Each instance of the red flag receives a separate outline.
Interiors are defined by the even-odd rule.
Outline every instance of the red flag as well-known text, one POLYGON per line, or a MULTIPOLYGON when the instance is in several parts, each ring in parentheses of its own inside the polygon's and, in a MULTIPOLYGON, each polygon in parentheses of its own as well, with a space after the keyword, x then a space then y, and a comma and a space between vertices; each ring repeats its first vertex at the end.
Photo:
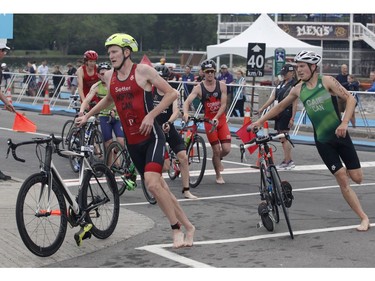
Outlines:
POLYGON ((152 67, 153 67, 152 63, 146 55, 144 55, 140 62, 140 64, 146 64, 152 67))
POLYGON ((34 123, 23 115, 17 112, 16 113, 14 121, 13 128, 14 131, 27 132, 36 132, 37 127, 36 126, 34 123))
MULTIPOLYGON (((243 143, 249 142, 251 140, 256 137, 256 134, 252 132, 247 132, 247 128, 251 123, 251 121, 249 121, 249 122, 245 124, 236 132, 237 136, 241 139, 243 143)), ((251 154, 258 149, 258 145, 255 145, 248 148, 248 149, 250 153, 251 154)))

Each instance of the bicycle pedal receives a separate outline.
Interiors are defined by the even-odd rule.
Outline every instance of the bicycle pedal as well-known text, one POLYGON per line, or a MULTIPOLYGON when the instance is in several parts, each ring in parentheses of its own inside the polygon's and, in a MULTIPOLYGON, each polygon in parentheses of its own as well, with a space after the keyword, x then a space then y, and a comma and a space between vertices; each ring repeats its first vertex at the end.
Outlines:
POLYGON ((81 226, 81 228, 76 234, 75 232, 74 238, 78 247, 80 247, 82 243, 83 240, 86 239, 91 238, 91 233, 90 231, 93 226, 92 224, 87 224, 83 226, 81 226))

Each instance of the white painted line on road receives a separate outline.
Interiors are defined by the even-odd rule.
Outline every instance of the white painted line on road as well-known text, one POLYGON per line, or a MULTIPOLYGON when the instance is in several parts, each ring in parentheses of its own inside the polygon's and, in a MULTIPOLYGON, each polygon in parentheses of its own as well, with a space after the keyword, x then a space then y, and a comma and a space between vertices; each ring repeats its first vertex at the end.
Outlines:
MULTIPOLYGON (((214 196, 204 197, 200 197, 196 199, 193 200, 189 199, 176 199, 180 202, 188 201, 191 202, 195 202, 205 200, 223 199, 230 198, 240 197, 251 196, 259 196, 259 192, 255 192, 253 193, 234 194, 230 195, 214 196)), ((293 189, 293 192, 303 192, 317 190, 322 190, 326 189, 339 188, 339 186, 337 185, 333 185, 329 186, 322 186, 305 188, 293 189)), ((146 202, 138 202, 136 203, 123 203, 119 205, 122 206, 130 206, 143 205, 147 205, 150 203, 146 202)), ((352 187, 375 186, 375 182, 371 182, 373 183, 352 184, 351 187, 352 187)))
MULTIPOLYGON (((150 252, 191 267, 213 267, 206 264, 190 259, 181 256, 175 253, 169 252, 163 248, 170 248, 174 245, 170 244, 157 244, 155 245, 149 245, 137 248, 136 249, 150 252)), ((288 237, 290 236, 289 232, 284 232, 282 233, 276 233, 261 235, 239 238, 222 239, 216 240, 200 241, 194 242, 194 245, 204 245, 221 244, 234 243, 267 239, 282 237, 288 237)), ((358 227, 358 225, 348 225, 350 226, 345 226, 325 228, 305 230, 293 231, 294 236, 301 235, 305 235, 319 233, 332 232, 346 230, 350 229, 354 229, 358 227)), ((371 224, 371 226, 371 227, 375 227, 375 223, 371 224)))
MULTIPOLYGON (((161 247, 157 245, 150 245, 152 246, 148 246, 137 248, 135 249, 141 250, 145 250, 147 251, 166 258, 185 265, 195 268, 211 268, 212 266, 187 258, 177 254, 164 249, 161 247)), ((167 247, 171 247, 174 245, 170 244, 165 244, 169 246, 167 247)))

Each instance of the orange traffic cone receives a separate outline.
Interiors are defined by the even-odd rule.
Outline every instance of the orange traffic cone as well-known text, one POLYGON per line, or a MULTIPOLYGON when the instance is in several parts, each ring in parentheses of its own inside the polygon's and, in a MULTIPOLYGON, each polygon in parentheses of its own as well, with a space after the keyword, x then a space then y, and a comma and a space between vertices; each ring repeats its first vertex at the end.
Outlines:
POLYGON ((45 90, 45 96, 43 104, 42 111, 40 114, 43 115, 51 115, 50 107, 49 102, 49 95, 48 90, 45 90))
POLYGON ((263 125, 263 128, 264 136, 268 136, 269 134, 269 126, 268 121, 265 121, 263 125))
POLYGON ((24 115, 17 112, 16 113, 14 121, 13 128, 14 131, 25 132, 36 132, 36 125, 30 120, 24 116, 24 115))
POLYGON ((250 112, 250 108, 247 106, 245 110, 244 116, 243 125, 247 124, 251 122, 250 112))

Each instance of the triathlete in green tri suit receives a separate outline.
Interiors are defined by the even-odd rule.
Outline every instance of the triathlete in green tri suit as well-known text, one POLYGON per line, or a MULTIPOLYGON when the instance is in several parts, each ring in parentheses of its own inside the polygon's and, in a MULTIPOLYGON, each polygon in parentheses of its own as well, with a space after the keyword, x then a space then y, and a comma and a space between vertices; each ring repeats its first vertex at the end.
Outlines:
POLYGON ((354 212, 359 216, 361 220, 360 224, 357 228, 358 231, 367 231, 370 227, 369 218, 363 210, 356 194, 350 186, 349 177, 356 183, 360 184, 363 178, 363 174, 357 154, 351 139, 348 133, 348 124, 354 110, 356 103, 355 99, 336 79, 331 76, 322 76, 318 74, 317 69, 321 59, 320 55, 310 51, 301 51, 294 59, 297 65, 297 73, 301 82, 294 87, 286 98, 261 118, 249 126, 249 129, 258 128, 266 121, 276 116, 297 99, 300 98, 304 105, 308 116, 313 124, 315 143, 322 160, 330 171, 335 177, 340 187, 343 196, 354 212), (340 115, 337 104, 337 96, 346 101, 346 108, 344 116, 340 120, 340 115), (342 163, 344 161, 345 168, 342 163))

